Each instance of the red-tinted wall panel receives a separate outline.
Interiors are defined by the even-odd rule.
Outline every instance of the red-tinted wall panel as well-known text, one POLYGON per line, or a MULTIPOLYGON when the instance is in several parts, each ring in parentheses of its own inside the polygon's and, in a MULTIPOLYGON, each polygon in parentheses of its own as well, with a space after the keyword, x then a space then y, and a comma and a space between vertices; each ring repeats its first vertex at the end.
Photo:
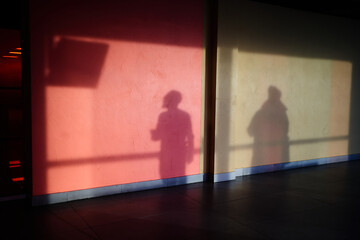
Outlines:
POLYGON ((31 2, 30 10, 31 22, 31 46, 33 141, 33 183, 34 195, 39 195, 166 178, 197 174, 200 170, 200 136, 203 22, 203 10, 202 1, 167 1, 163 0, 153 1, 76 1, 76 3, 64 1, 52 2, 37 0, 31 2))

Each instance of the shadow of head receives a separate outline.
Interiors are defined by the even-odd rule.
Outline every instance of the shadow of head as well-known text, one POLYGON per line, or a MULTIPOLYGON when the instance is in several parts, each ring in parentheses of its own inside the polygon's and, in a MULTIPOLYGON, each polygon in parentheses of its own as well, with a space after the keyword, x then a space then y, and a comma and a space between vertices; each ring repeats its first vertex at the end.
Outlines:
POLYGON ((175 90, 172 90, 165 95, 163 99, 163 107, 165 108, 172 109, 176 109, 181 101, 182 100, 182 96, 181 93, 175 90))
POLYGON ((271 101, 280 101, 281 96, 281 92, 277 87, 273 86, 269 86, 268 91, 268 99, 271 101))

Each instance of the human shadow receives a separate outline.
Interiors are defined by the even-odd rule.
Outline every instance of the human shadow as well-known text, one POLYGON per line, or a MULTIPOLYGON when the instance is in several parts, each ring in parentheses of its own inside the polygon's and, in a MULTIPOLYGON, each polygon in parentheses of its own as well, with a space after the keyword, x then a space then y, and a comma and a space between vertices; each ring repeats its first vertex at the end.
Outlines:
POLYGON ((182 99, 181 93, 177 91, 173 90, 165 95, 163 99, 163 106, 161 107, 168 109, 159 115, 157 125, 155 129, 151 131, 151 139, 154 141, 160 141, 161 145, 159 157, 160 163, 160 174, 162 179, 165 178, 184 176, 186 172, 186 164, 192 161, 194 148, 192 127, 190 114, 178 108, 178 106, 182 99))
POLYGON ((259 165, 264 165, 285 162, 289 162, 289 139, 288 135, 289 123, 286 111, 288 110, 281 100, 281 92, 276 86, 269 86, 268 91, 268 98, 253 117, 248 128, 248 134, 254 138, 252 162, 254 166, 259 165))

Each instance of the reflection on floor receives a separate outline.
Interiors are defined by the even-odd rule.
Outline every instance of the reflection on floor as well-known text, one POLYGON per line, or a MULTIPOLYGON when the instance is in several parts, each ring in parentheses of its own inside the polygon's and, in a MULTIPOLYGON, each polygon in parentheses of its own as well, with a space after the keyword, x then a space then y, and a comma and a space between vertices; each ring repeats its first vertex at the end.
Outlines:
POLYGON ((359 239, 360 233, 360 187, 360 161, 336 164, 242 177, 232 181, 213 184, 203 183, 111 196, 40 207, 25 208, 22 202, 0 203, 1 218, 3 222, 1 226, 1 239, 13 239, 168 239, 314 239, 359 239))

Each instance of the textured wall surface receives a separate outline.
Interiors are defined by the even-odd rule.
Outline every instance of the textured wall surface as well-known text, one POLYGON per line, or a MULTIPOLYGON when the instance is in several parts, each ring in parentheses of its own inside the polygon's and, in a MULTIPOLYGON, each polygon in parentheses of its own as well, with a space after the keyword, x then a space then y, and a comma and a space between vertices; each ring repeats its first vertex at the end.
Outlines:
POLYGON ((31 2, 31 22, 33 142, 33 186, 34 195, 47 194, 189 175, 200 173, 200 143, 203 36, 203 10, 202 1, 111 1, 62 1, 52 2, 37 0, 31 2))
POLYGON ((258 3, 243 1, 219 1, 219 18, 216 115, 215 172, 219 173, 232 171, 237 168, 241 168, 358 153, 360 149, 355 147, 357 140, 356 131, 351 131, 356 124, 350 119, 358 115, 357 102, 351 94, 359 80, 357 71, 359 43, 358 23, 354 21, 258 3))

